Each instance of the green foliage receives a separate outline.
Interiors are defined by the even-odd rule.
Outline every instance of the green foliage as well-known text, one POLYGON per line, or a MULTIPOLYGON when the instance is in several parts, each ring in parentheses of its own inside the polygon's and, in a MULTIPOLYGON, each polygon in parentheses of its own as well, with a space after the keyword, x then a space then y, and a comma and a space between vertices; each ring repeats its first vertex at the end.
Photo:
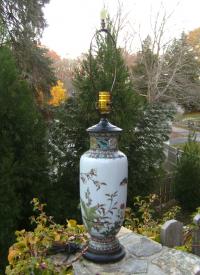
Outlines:
POLYGON ((69 220, 66 225, 57 224, 53 221, 52 217, 47 215, 44 210, 45 204, 41 204, 38 199, 33 199, 32 202, 34 211, 37 215, 31 217, 31 223, 34 223, 36 226, 34 231, 28 231, 22 230, 20 231, 16 231, 16 237, 17 235, 16 243, 10 247, 8 256, 9 264, 6 269, 6 274, 8 275, 25 274, 23 275, 30 274, 47 275, 66 274, 71 275, 71 263, 67 262, 64 264, 59 264, 52 260, 50 256, 50 249, 54 244, 59 243, 60 246, 68 243, 72 241, 78 244, 84 244, 87 239, 83 225, 77 225, 75 220, 69 220))
POLYGON ((187 247, 185 245, 181 246, 177 246, 174 248, 183 252, 192 252, 190 251, 189 251, 187 247))
POLYGON ((81 200, 81 204, 83 211, 83 217, 84 221, 87 226, 88 230, 90 231, 93 225, 93 221, 99 218, 99 214, 98 216, 96 209, 97 211, 97 207, 95 206, 91 207, 91 206, 88 207, 83 200, 81 200))
POLYGON ((178 215, 181 210, 181 207, 177 205, 173 206, 170 208, 170 209, 163 213, 163 217, 162 218, 163 222, 165 222, 172 219, 175 219, 177 215, 178 215))
POLYGON ((126 210, 125 221, 125 226, 129 229, 133 230, 135 232, 146 236, 159 242, 160 240, 160 228, 163 223, 170 219, 175 219, 177 215, 180 211, 180 207, 176 206, 174 206, 169 209, 163 213, 158 213, 158 212, 155 207, 158 200, 158 196, 155 194, 150 194, 149 196, 145 196, 145 197, 138 196, 134 197, 133 202, 133 211, 130 207, 126 210))
POLYGON ((184 245, 175 247, 177 249, 186 252, 192 253, 192 242, 193 234, 192 234, 194 230, 199 230, 199 226, 195 224, 194 224, 193 220, 195 215, 200 214, 200 207, 197 207, 195 211, 195 212, 192 213, 192 215, 190 215, 192 222, 186 225, 183 229, 184 229, 183 244, 184 245))
POLYGON ((199 205, 200 189, 200 148, 199 143, 192 140, 189 140, 185 145, 183 149, 183 153, 177 165, 175 177, 175 191, 176 197, 180 203, 183 209, 187 210, 192 211, 199 205))
MULTIPOLYGON (((91 57, 91 65, 90 62, 90 54, 87 55, 75 72, 74 84, 78 92, 77 97, 80 117, 87 114, 86 120, 82 120, 82 127, 86 128, 98 122, 98 116, 95 110, 95 105, 99 91, 110 90, 112 85, 114 69, 116 65, 116 80, 112 94, 112 112, 110 116, 110 121, 120 127, 124 130, 121 141, 122 150, 123 148, 128 147, 130 136, 130 132, 133 128, 136 122, 137 115, 140 102, 133 89, 128 70, 122 57, 121 50, 118 48, 115 50, 109 37, 102 38, 97 36, 96 42, 98 51, 97 49, 96 55, 91 57), (126 141, 126 147, 125 144, 125 139, 126 141)), ((115 40, 115 30, 110 26, 112 34, 115 40)), ((87 134, 85 134, 85 138, 87 138, 87 134)))
POLYGON ((150 195, 143 198, 140 196, 134 197, 133 202, 133 206, 135 210, 134 213, 130 208, 126 213, 125 224, 128 228, 133 230, 138 233, 146 235, 150 237, 159 235, 159 230, 158 221, 152 218, 155 211, 152 206, 152 205, 158 197, 154 194, 150 194, 150 195))
POLYGON ((8 34, 4 25, 1 19, 0 20, 0 47, 5 46, 8 40, 8 34))
POLYGON ((197 207, 195 211, 196 212, 193 212, 191 216, 192 220, 193 220, 194 217, 198 214, 200 214, 200 207, 197 207))
POLYGON ((1 265, 5 256, 8 247, 14 239, 14 231, 18 228, 25 228, 27 216, 30 216, 30 210, 29 203, 33 196, 44 197, 49 187, 48 178, 48 166, 45 143, 46 143, 45 137, 46 133, 45 126, 42 121, 30 91, 24 81, 22 81, 15 65, 14 59, 9 49, 1 46, 0 51, 0 123, 1 127, 0 132, 0 221, 0 248, 1 265))
MULTIPOLYGON (((79 105, 79 117, 83 117, 83 115, 87 114, 86 120, 82 120, 82 128, 85 129, 90 126, 97 123, 99 119, 95 109, 95 105, 99 91, 110 90, 112 85, 114 71, 116 70, 116 81, 112 93, 112 111, 109 118, 112 123, 122 128, 124 130, 120 140, 120 148, 127 153, 130 142, 131 144, 132 137, 130 133, 133 129, 136 123, 137 117, 141 103, 139 98, 136 94, 131 83, 128 69, 126 66, 122 56, 120 48, 115 49, 115 47, 109 36, 101 37, 97 36, 96 41, 96 46, 97 50, 96 55, 91 57, 91 67, 90 64, 90 55, 88 54, 81 64, 81 66, 75 71, 74 84, 78 92, 77 100, 79 105)), ((108 21, 108 26, 116 44, 116 32, 112 25, 112 23, 108 21)), ((87 132, 82 138, 88 139, 87 132)))
POLYGON ((51 67, 51 61, 46 55, 46 50, 40 46, 38 42, 42 34, 43 30, 46 26, 46 22, 44 17, 43 8, 45 5, 49 3, 49 0, 37 0, 33 1, 25 0, 9 0, 11 1, 1 0, 0 3, 0 47, 5 44, 9 45, 15 57, 16 63, 22 78, 28 82, 31 88, 36 94, 39 90, 48 95, 49 93, 50 87, 55 81, 54 73, 51 67))
POLYGON ((47 57, 47 52, 48 50, 42 47, 37 45, 37 44, 27 40, 25 40, 20 42, 20 44, 13 47, 13 53, 16 60, 16 64, 23 79, 25 79, 31 89, 34 93, 37 99, 38 93, 42 92, 44 96, 48 97, 50 94, 50 89, 53 84, 55 84, 55 77, 54 72, 52 67, 52 63, 51 59, 47 57))
MULTIPOLYGON (((78 209, 79 201, 79 156, 83 153, 81 145, 83 141, 81 136, 84 130, 80 127, 80 131, 78 130, 81 123, 81 118, 76 119, 77 106, 73 99, 69 99, 66 103, 54 108, 51 108, 52 112, 53 120, 49 122, 48 133, 48 137, 49 143, 48 148, 50 164, 50 180, 52 184, 51 193, 48 199, 48 205, 51 213, 55 218, 57 222, 62 223, 64 218, 68 217, 70 212, 70 217, 75 219, 80 220, 80 209, 78 209), (56 202, 56 208, 52 207, 56 202)), ((84 141, 88 143, 88 140, 84 141)))
POLYGON ((42 8, 50 1, 48 0, 35 0, 34 2, 27 0, 11 0, 9 1, 5 0, 1 0, 0 4, 1 8, 0 18, 8 32, 11 40, 19 41, 23 37, 28 38, 32 40, 39 38, 41 35, 42 31, 46 25, 42 8))

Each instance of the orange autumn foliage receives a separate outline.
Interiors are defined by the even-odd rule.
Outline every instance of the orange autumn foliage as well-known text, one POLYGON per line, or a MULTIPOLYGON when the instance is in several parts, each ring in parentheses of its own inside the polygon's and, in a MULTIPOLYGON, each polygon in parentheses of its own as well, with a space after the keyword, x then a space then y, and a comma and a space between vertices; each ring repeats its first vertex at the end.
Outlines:
POLYGON ((62 81, 58 80, 57 83, 57 85, 53 86, 50 91, 51 95, 51 98, 48 103, 51 105, 56 106, 60 105, 63 102, 68 98, 66 90, 64 89, 64 85, 62 81))
POLYGON ((193 50, 196 54, 199 59, 200 57, 200 28, 196 28, 198 29, 194 29, 194 30, 189 32, 187 36, 187 42, 190 43, 188 44, 192 46, 193 50))

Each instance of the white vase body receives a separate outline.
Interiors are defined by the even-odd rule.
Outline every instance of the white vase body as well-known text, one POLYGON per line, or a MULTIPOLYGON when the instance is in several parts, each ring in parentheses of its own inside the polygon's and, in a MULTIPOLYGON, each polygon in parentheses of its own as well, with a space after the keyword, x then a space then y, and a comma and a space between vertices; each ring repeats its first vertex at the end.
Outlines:
POLYGON ((90 235, 89 246, 88 258, 98 262, 109 262, 109 255, 115 255, 110 257, 111 261, 122 257, 121 247, 116 237, 123 223, 126 205, 128 174, 128 168, 127 157, 122 152, 118 150, 117 141, 118 135, 121 129, 117 128, 113 131, 108 127, 108 131, 100 132, 89 131, 90 135, 90 150, 83 154, 80 161, 80 197, 83 222, 90 235))

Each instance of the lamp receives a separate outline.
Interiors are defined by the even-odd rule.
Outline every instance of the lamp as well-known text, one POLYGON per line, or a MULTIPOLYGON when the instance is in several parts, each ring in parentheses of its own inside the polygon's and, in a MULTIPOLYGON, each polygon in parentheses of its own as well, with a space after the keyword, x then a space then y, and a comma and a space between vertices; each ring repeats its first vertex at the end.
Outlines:
MULTIPOLYGON (((83 222, 90 236, 89 240, 88 249, 84 255, 86 259, 96 262, 103 263, 118 261, 124 257, 125 253, 124 249, 119 242, 116 236, 120 229, 123 223, 125 211, 127 194, 128 170, 127 158, 122 152, 118 150, 118 137, 122 129, 115 126, 110 123, 107 118, 111 110, 111 93, 114 87, 116 76, 116 65, 114 62, 114 69, 112 85, 109 90, 103 90, 98 92, 98 100, 96 106, 101 118, 99 123, 87 129, 90 136, 90 149, 81 156, 80 163, 80 202, 83 222)), ((95 35, 104 32, 112 41, 116 50, 115 42, 112 36, 105 26, 106 13, 104 9, 101 13, 101 28, 95 35)), ((94 83, 91 70, 91 81, 94 83)), ((91 55, 92 43, 91 41, 90 50, 91 55)))

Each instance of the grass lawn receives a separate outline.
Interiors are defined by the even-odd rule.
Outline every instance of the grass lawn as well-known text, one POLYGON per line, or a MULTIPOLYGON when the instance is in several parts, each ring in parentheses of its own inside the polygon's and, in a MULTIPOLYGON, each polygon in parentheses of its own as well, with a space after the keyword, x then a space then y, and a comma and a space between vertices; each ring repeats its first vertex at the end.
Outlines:
POLYGON ((177 148, 183 150, 185 145, 185 143, 181 143, 179 144, 175 144, 171 145, 172 147, 177 148))
POLYGON ((174 121, 177 127, 181 127, 181 128, 189 130, 190 127, 193 127, 188 125, 188 121, 191 121, 191 123, 193 122, 196 128, 198 126, 198 128, 199 129, 195 128, 197 132, 198 130, 199 132, 200 120, 200 112, 192 112, 194 113, 177 114, 175 118, 175 121, 174 121))
MULTIPOLYGON (((170 145, 173 146, 171 147, 177 148, 183 151, 184 147, 187 142, 183 143, 170 145)), ((192 142, 199 145, 197 146, 200 146, 200 144, 197 140, 196 142, 194 141, 192 142)))

